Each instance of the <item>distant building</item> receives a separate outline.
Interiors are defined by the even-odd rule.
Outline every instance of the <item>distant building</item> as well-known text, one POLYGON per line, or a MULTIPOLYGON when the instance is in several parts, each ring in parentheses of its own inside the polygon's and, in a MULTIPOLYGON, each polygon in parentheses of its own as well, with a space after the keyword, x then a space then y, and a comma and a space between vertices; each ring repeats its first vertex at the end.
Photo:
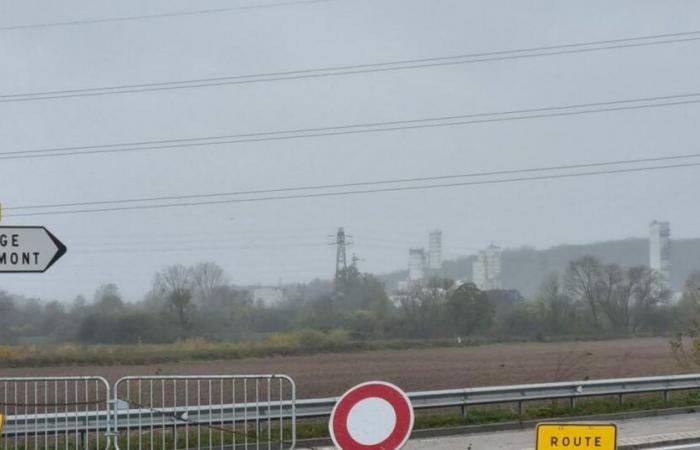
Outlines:
POLYGON ((441 273, 443 260, 442 251, 442 233, 439 229, 429 233, 428 250, 427 254, 424 248, 413 248, 409 249, 408 266, 408 275, 406 279, 398 282, 397 287, 399 292, 406 292, 417 286, 422 285, 425 280, 433 276, 439 276, 441 273))
POLYGON ((426 256, 423 248, 418 249, 414 248, 409 250, 409 274, 408 281, 411 282, 421 281, 425 278, 426 260, 426 256))
POLYGON ((478 288, 483 289, 487 282, 486 269, 486 264, 485 259, 480 252, 475 260, 472 265, 472 281, 478 288))
POLYGON ((477 287, 482 290, 487 290, 502 289, 501 260, 501 249, 497 246, 491 245, 485 249, 479 252, 472 266, 472 280, 477 287))
POLYGON ((286 301, 286 295, 285 290, 279 287, 258 286, 250 289, 254 304, 259 304, 267 308, 275 307, 280 305, 286 301))
POLYGON ((438 274, 442 269, 442 230, 435 230, 429 234, 428 257, 428 268, 431 274, 438 274))
POLYGON ((670 224, 666 221, 655 221, 650 223, 649 252, 649 267, 659 273, 662 282, 666 288, 670 288, 670 258, 671 254, 670 233, 670 224))

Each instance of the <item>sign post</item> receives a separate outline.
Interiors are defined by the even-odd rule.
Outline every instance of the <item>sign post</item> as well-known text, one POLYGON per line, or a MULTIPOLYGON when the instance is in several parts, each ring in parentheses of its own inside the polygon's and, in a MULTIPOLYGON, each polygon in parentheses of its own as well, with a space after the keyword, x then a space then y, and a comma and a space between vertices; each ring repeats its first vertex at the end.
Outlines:
POLYGON ((597 424, 575 423, 566 424, 558 423, 545 423, 537 425, 536 438, 536 450, 617 450, 617 428, 615 424, 597 424))
POLYGON ((40 226, 0 226, 0 273, 40 273, 44 272, 66 253, 67 249, 59 240, 44 227, 40 226))
POLYGON ((330 435, 337 448, 344 450, 397 450, 403 447, 410 435, 414 422, 414 412, 408 396, 399 388, 389 383, 376 381, 361 384, 351 389, 340 398, 333 409, 329 424, 330 435))

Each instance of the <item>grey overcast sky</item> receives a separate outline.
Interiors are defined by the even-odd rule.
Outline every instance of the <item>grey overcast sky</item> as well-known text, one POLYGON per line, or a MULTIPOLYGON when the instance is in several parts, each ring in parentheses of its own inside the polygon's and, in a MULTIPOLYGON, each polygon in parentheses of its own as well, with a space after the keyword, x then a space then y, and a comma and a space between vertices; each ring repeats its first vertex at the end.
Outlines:
MULTIPOLYGON (((446 257, 468 254, 487 244, 543 247, 646 235, 650 219, 670 219, 674 237, 699 237, 698 167, 675 170, 433 190, 107 213, 6 218, 2 224, 45 225, 68 245, 69 253, 44 275, 0 275, 0 287, 19 294, 67 301, 81 293, 89 297, 100 283, 116 282, 128 300, 139 300, 148 288, 154 272, 171 263, 218 262, 237 284, 304 281, 333 275, 334 251, 326 238, 342 225, 354 236, 363 271, 382 272, 406 267, 408 247, 426 245, 430 229, 443 229, 446 257)), ((13 26, 264 4, 258 0, 212 1, 0 0, 0 95, 249 74, 465 54, 700 30, 700 2, 692 0, 527 0, 341 0, 183 16, 36 28, 8 29, 13 26)), ((0 103, 0 152, 46 148, 221 135, 476 113, 700 92, 700 40, 666 45, 345 76, 114 95, 0 103)), ((204 193, 450 174, 693 153, 698 151, 700 104, 382 133, 39 159, 0 160, 0 200, 6 207, 53 203, 204 193)))

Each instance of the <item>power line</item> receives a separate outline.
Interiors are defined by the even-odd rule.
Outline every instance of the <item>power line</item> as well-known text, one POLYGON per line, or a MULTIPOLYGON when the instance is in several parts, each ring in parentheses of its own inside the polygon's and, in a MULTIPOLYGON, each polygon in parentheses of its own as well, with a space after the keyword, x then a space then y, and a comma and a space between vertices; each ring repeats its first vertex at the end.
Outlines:
MULTIPOLYGON (((175 251, 219 249, 223 244, 228 249, 260 249, 306 247, 326 247, 328 243, 305 236, 290 237, 281 241, 270 240, 260 241, 250 241, 246 240, 244 245, 231 245, 232 236, 227 239, 174 239, 160 240, 158 235, 152 238, 140 240, 136 239, 131 239, 127 242, 92 243, 81 241, 77 248, 73 244, 72 251, 84 253, 88 252, 95 253, 101 251, 136 249, 145 250, 171 250, 175 251)), ((415 240, 400 240, 383 237, 373 237, 364 235, 358 237, 354 244, 362 248, 404 250, 417 244, 415 240)), ((478 248, 465 245, 450 245, 455 249, 464 249, 477 250, 478 248)))
POLYGON ((54 22, 5 26, 0 28, 0 32, 5 31, 14 31, 32 29, 82 25, 141 20, 167 18, 198 15, 207 15, 211 14, 245 10, 261 9, 304 4, 318 3, 334 1, 335 0, 295 0, 297 1, 279 2, 256 5, 249 5, 233 7, 196 10, 167 13, 163 13, 117 17, 54 22))
POLYGON ((173 252, 206 251, 257 250, 257 251, 270 250, 275 250, 285 248, 293 249, 294 248, 318 248, 320 249, 326 247, 325 243, 319 241, 318 243, 299 243, 287 244, 265 245, 229 245, 220 243, 216 245, 197 245, 158 247, 149 246, 100 248, 84 248, 78 247, 72 250, 73 253, 87 254, 123 253, 146 252, 144 253, 173 252))
POLYGON ((170 204, 140 205, 59 211, 43 212, 34 212, 14 214, 6 214, 5 217, 19 217, 72 214, 95 213, 134 210, 147 210, 180 207, 228 204, 239 203, 250 203, 267 201, 316 198, 394 192, 424 190, 469 186, 499 184, 530 181, 562 179, 650 171, 675 169, 682 168, 699 167, 700 163, 683 163, 679 164, 606 170, 572 173, 543 175, 526 177, 446 183, 412 186, 404 186, 358 190, 297 194, 282 196, 257 197, 240 199, 230 199, 203 201, 170 204))
MULTIPOLYGON (((145 245, 141 246, 119 247, 119 246, 100 248, 87 248, 79 247, 71 248, 71 253, 78 254, 109 254, 132 253, 171 253, 201 251, 228 251, 235 250, 239 251, 252 250, 260 251, 285 249, 304 248, 313 248, 322 249, 328 247, 328 243, 319 242, 317 243, 302 243, 271 245, 212 245, 198 246, 200 245, 157 247, 145 245)), ((384 251, 388 250, 397 251, 405 251, 409 246, 408 244, 404 246, 395 245, 373 244, 362 244, 362 248, 378 251, 384 251)))
POLYGON ((249 190, 199 194, 134 198, 114 200, 75 202, 29 205, 3 208, 7 211, 38 209, 75 207, 166 201, 186 200, 249 195, 268 194, 301 191, 344 188, 433 181, 489 176, 506 175, 563 170, 582 169, 598 167, 636 164, 687 159, 700 158, 700 153, 619 160, 577 164, 570 164, 531 168, 476 172, 450 175, 446 175, 365 181, 349 183, 343 183, 286 187, 271 189, 249 190))
POLYGON ((204 234, 217 242, 225 241, 237 238, 252 242, 261 239, 266 242, 278 239, 290 239, 297 240, 303 238, 314 239, 328 231, 328 227, 319 226, 317 227, 285 228, 284 231, 276 232, 272 229, 244 229, 228 228, 214 230, 210 229, 195 231, 179 231, 172 234, 163 229, 156 237, 151 233, 132 230, 127 235, 110 233, 102 234, 88 234, 84 233, 74 234, 61 234, 62 238, 69 240, 74 240, 78 239, 85 243, 110 241, 117 242, 121 239, 130 242, 147 242, 164 241, 169 242, 175 239, 183 239, 189 242, 194 242, 204 234))
MULTIPOLYGON (((140 247, 146 245, 152 246, 156 248, 169 247, 175 245, 200 246, 213 246, 220 245, 237 240, 245 241, 245 245, 260 246, 313 245, 325 245, 325 241, 318 239, 318 235, 313 237, 306 237, 302 236, 292 239, 292 238, 280 240, 250 240, 240 237, 233 236, 223 239, 194 239, 180 238, 163 240, 154 235, 152 239, 131 239, 126 242, 115 242, 108 238, 109 242, 92 242, 76 239, 80 242, 80 248, 86 250, 93 250, 107 248, 122 247, 125 245, 132 245, 140 247)), ((77 240, 73 239, 74 243, 77 240)))
POLYGON ((629 48, 671 44, 696 41, 700 40, 700 30, 683 32, 577 43, 455 55, 450 56, 400 60, 371 63, 262 73, 171 81, 134 84, 126 84, 98 87, 43 91, 0 95, 0 103, 31 101, 40 100, 146 92, 207 87, 328 77, 434 67, 499 61, 602 51, 629 48))
POLYGON ((191 138, 183 138, 94 145, 61 147, 27 150, 0 152, 0 160, 53 157, 93 154, 112 153, 221 145, 318 137, 388 132, 416 129, 459 126, 465 125, 568 116, 684 105, 700 103, 700 93, 681 94, 606 101, 559 106, 532 108, 486 113, 478 113, 415 119, 341 125, 325 127, 305 128, 191 138))

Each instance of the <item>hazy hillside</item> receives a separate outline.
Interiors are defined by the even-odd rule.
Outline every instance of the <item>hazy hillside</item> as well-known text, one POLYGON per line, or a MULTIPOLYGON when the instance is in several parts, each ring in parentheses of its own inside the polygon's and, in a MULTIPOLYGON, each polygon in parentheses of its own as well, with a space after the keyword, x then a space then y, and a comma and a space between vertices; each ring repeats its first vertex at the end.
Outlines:
MULTIPOLYGON (((563 271, 571 260, 587 255, 595 256, 607 263, 615 263, 625 266, 648 264, 648 239, 628 239, 620 241, 610 241, 581 245, 562 245, 543 250, 538 250, 531 248, 507 249, 503 250, 503 279, 505 288, 518 289, 526 298, 536 293, 543 279, 550 273, 563 271)), ((694 270, 700 270, 700 239, 681 239, 672 241, 672 271, 671 282, 674 289, 680 290, 689 274, 694 270)), ((471 267, 474 257, 465 257, 455 260, 445 261, 443 266, 445 275, 451 278, 471 280, 471 267)), ((406 270, 384 275, 381 278, 390 289, 395 288, 397 282, 406 278, 406 270)))

